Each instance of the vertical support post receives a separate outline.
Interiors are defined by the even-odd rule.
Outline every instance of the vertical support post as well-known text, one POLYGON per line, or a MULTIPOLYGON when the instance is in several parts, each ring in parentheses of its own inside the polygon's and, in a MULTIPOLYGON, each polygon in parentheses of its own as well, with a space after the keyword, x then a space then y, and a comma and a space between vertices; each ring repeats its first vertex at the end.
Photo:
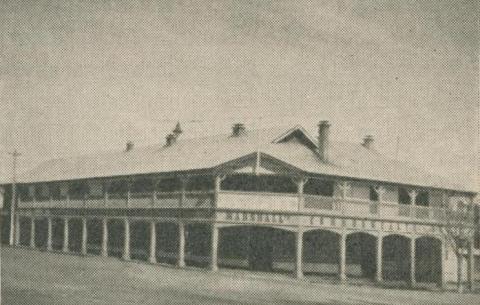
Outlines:
POLYGON ((303 209, 304 203, 303 205, 304 199, 304 186, 308 179, 301 177, 297 179, 296 180, 297 187, 298 201, 298 211, 304 210, 303 209))
POLYGON ((441 289, 445 289, 446 287, 445 269, 446 261, 446 253, 445 255, 446 249, 446 244, 445 240, 442 240, 441 245, 440 262, 441 268, 439 276, 440 274, 438 285, 441 289))
POLYGON ((17 215, 15 215, 16 219, 16 224, 15 241, 15 245, 18 246, 20 245, 20 217, 17 213, 17 215))
POLYGON ((67 218, 64 218, 64 226, 63 243, 63 252, 68 252, 69 250, 69 218, 65 217, 67 218))
POLYGON ((413 236, 410 240, 410 279, 409 283, 411 287, 414 287, 416 283, 415 270, 415 263, 416 259, 415 254, 415 239, 413 236))
POLYGON ((380 232, 377 237, 376 254, 376 275, 375 279, 377 283, 381 283, 383 280, 383 273, 382 269, 383 265, 383 236, 380 232))
POLYGON ((108 181, 104 181, 103 185, 104 197, 104 206, 107 206, 109 197, 108 195, 108 191, 109 183, 108 181))
POLYGON ((180 203, 180 207, 183 207, 186 200, 186 187, 188 180, 188 178, 186 177, 182 177, 180 178, 181 182, 181 194, 180 203))
POLYGON ((347 233, 343 232, 340 234, 339 241, 340 250, 339 265, 339 279, 341 283, 345 283, 346 281, 346 234, 347 233))
POLYGON ((215 185, 214 194, 214 207, 217 207, 218 205, 218 200, 219 194, 221 190, 221 182, 226 178, 223 176, 215 176, 215 182, 214 180, 215 185))
POLYGON ((52 234, 53 228, 52 219, 53 218, 49 217, 47 219, 47 251, 52 251, 52 234))
POLYGON ((88 234, 87 229, 87 220, 84 216, 82 219, 82 236, 81 253, 82 255, 86 255, 87 253, 87 238, 88 234))
POLYGON ((410 217, 416 217, 415 212, 416 198, 418 194, 419 193, 415 190, 411 190, 408 192, 410 199, 410 217))
POLYGON ((108 255, 108 219, 104 217, 102 220, 102 239, 101 250, 101 254, 103 257, 107 257, 108 255))
POLYGON ((131 260, 130 259, 130 225, 129 220, 130 219, 126 218, 124 220, 124 244, 123 259, 127 261, 131 260))
POLYGON ((468 289, 471 291, 475 290, 474 289, 474 241, 475 240, 471 239, 469 244, 468 251, 467 277, 468 285, 468 289))
POLYGON ((150 223, 150 247, 149 262, 152 263, 156 263, 156 224, 155 220, 152 220, 150 223))
POLYGON ((302 261, 303 257, 303 228, 299 227, 298 230, 295 235, 296 235, 296 271, 296 278, 300 279, 303 278, 303 271, 302 267, 303 263, 302 261))
POLYGON ((179 222, 178 225, 178 235, 179 233, 178 239, 179 237, 178 255, 177 266, 181 268, 185 267, 185 226, 183 222, 179 222))
POLYGON ((31 218, 31 222, 30 241, 30 246, 31 248, 35 248, 35 217, 32 216, 31 218))
POLYGON ((218 271, 218 245, 219 233, 219 229, 215 223, 214 222, 211 226, 211 262, 210 267, 211 271, 215 272, 218 271))

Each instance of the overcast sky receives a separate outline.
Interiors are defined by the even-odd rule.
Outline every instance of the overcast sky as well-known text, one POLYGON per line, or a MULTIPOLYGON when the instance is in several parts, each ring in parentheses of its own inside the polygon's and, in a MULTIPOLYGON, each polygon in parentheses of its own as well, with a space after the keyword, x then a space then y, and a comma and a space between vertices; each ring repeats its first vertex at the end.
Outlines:
MULTIPOLYGON (((314 133, 318 120, 331 120, 335 139, 360 142, 364 134, 374 134, 378 151, 452 178, 461 183, 473 183, 478 126, 479 82, 479 12, 478 1, 292 1, 157 1, 1 0, 0 7, 0 150, 21 150, 21 168, 26 169, 45 159, 122 148, 128 139, 139 145, 164 142, 165 135, 178 120, 182 123, 186 137, 228 132, 232 123, 242 121, 250 128, 301 124, 314 133)), ((10 177, 10 160, 8 155, 0 154, 0 178, 10 177)))

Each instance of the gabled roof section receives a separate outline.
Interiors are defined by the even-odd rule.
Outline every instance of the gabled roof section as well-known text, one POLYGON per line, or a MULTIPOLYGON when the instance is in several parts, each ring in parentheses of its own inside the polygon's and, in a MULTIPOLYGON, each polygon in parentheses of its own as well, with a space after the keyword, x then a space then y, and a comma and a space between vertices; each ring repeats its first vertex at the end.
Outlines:
POLYGON ((123 150, 77 157, 57 159, 45 162, 33 169, 20 175, 18 179, 19 183, 45 182, 147 174, 210 171, 214 172, 226 164, 232 164, 239 160, 245 160, 256 154, 260 154, 263 159, 275 160, 270 163, 273 167, 265 169, 275 172, 279 170, 295 174, 301 172, 305 174, 334 176, 405 185, 453 190, 462 192, 477 193, 470 186, 466 186, 416 168, 406 163, 391 159, 373 150, 365 148, 359 143, 352 143, 329 141, 330 151, 329 163, 325 163, 318 157, 316 140, 300 125, 287 130, 276 128, 257 130, 247 130, 242 136, 232 136, 228 134, 198 138, 187 139, 180 137, 174 144, 167 146, 160 144, 135 148, 127 152, 123 150))
POLYGON ((291 129, 288 130, 280 135, 271 142, 274 143, 280 143, 289 141, 294 138, 304 144, 308 147, 313 150, 316 150, 318 147, 317 143, 314 138, 310 136, 310 134, 302 127, 303 126, 297 125, 291 129))

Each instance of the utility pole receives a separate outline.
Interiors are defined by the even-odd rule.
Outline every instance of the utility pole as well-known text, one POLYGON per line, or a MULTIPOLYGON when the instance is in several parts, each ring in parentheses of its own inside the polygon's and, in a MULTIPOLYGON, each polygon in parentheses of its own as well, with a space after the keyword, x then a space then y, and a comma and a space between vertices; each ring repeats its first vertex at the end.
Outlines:
POLYGON ((6 152, 9 154, 13 157, 12 174, 12 195, 11 199, 10 216, 10 228, 9 245, 12 246, 14 245, 16 229, 15 225, 16 203, 17 202, 16 197, 16 184, 17 176, 16 178, 17 158, 21 155, 16 149, 12 152, 6 152))

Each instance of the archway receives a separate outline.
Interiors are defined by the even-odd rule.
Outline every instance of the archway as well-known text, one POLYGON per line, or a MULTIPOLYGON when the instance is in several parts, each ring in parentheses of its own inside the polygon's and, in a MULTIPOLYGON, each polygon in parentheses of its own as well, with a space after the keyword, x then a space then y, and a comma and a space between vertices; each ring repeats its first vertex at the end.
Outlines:
POLYGON ((383 239, 382 268, 384 280, 401 281, 408 281, 410 278, 410 266, 411 262, 410 251, 410 239, 404 236, 395 234, 386 236, 383 239))
POLYGON ((374 279, 376 272, 376 248, 377 238, 373 235, 362 232, 357 232, 348 235, 346 241, 346 275, 352 277, 365 278, 374 279))
POLYGON ((123 254, 124 244, 124 232, 125 230, 124 225, 124 221, 119 219, 111 219, 107 221, 108 231, 108 255, 121 258, 123 254))
POLYGON ((82 219, 78 218, 71 218, 69 221, 69 235, 68 233, 69 241, 69 250, 72 252, 76 252, 80 253, 81 252, 82 242, 82 229, 83 231, 82 223, 82 219))
POLYGON ((52 249, 55 250, 61 250, 63 247, 64 222, 63 219, 59 218, 53 218, 52 221, 52 249))
POLYGON ((48 220, 45 218, 38 218, 36 219, 35 220, 35 246, 36 248, 45 249, 47 248, 48 230, 48 220))
POLYGON ((27 217, 20 217, 19 219, 20 233, 19 240, 19 244, 22 246, 28 246, 30 245, 31 231, 31 218, 27 217))
POLYGON ((103 235, 102 228, 102 220, 93 218, 95 219, 88 219, 87 222, 87 253, 89 253, 98 255, 101 253, 102 233, 103 235))
POLYGON ((235 226, 221 228, 219 232, 219 249, 218 257, 220 266, 231 268, 239 268, 260 271, 266 271, 289 272, 293 271, 295 267, 295 245, 294 234, 288 231, 276 228, 256 226, 235 226))
POLYGON ((156 256, 157 262, 161 263, 165 263, 174 265, 177 263, 179 242, 178 241, 178 225, 174 223, 156 223, 156 256))
POLYGON ((303 269, 304 274, 331 275, 338 275, 339 271, 339 235, 334 232, 321 229, 305 232, 303 236, 303 269))
POLYGON ((209 265, 210 261, 211 237, 211 229, 209 225, 205 224, 189 224, 185 226, 185 261, 186 265, 201 267, 205 267, 209 265))
POLYGON ((441 279, 442 267, 441 262, 441 258, 442 244, 440 240, 436 238, 432 237, 420 237, 415 240, 415 276, 417 282, 422 282, 439 283, 441 279))
POLYGON ((149 227, 149 223, 142 221, 132 221, 130 224, 130 248, 131 258, 137 260, 142 260, 146 261, 148 259, 149 251, 149 242, 150 238, 149 227))

